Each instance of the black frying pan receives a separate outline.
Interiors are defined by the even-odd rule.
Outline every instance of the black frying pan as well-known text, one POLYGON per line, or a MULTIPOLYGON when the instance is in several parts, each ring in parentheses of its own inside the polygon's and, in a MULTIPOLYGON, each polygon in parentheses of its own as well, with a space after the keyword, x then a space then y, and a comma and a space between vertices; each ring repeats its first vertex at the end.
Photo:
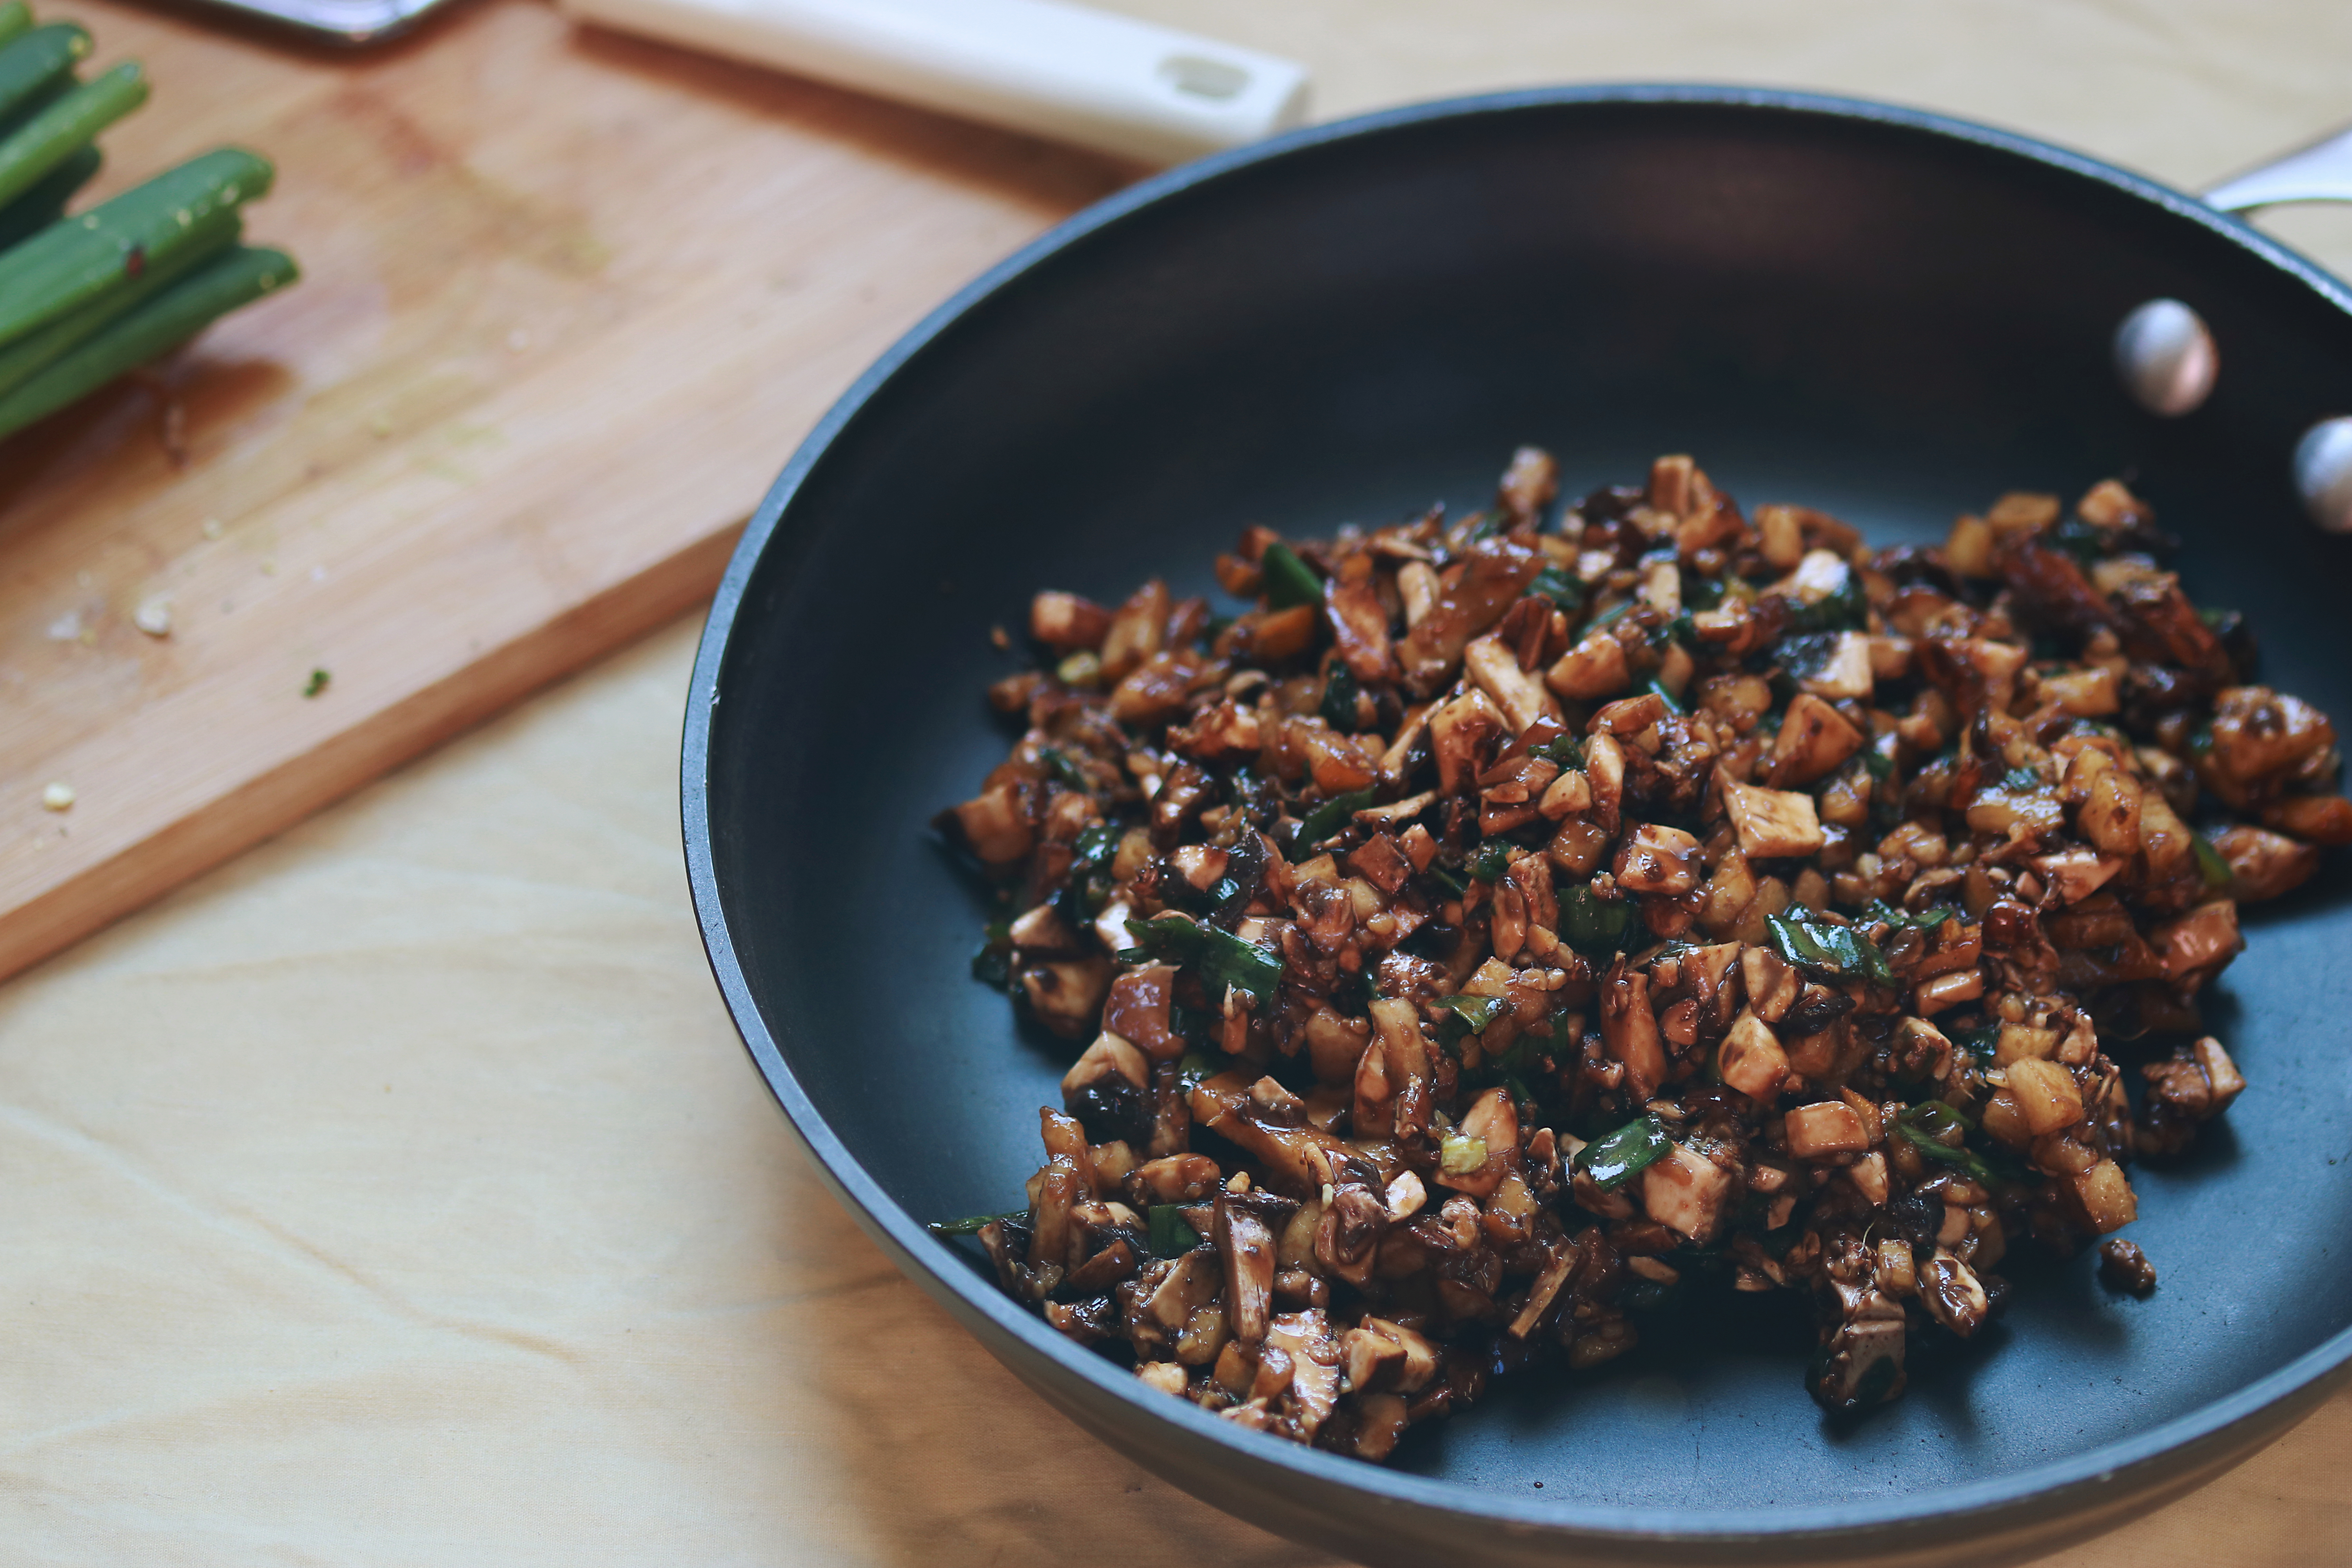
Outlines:
POLYGON ((1485 498, 1516 443, 1549 447, 1570 492, 1638 477, 1654 453, 1688 449, 1736 496, 1823 505, 1886 541, 1940 539, 1952 516, 2013 487, 2068 492, 2122 471, 2186 542, 2182 564, 2199 601, 2251 612, 2274 682, 2352 719, 2346 643, 2348 540, 2321 535, 2300 515, 2288 456, 2313 420, 2352 405, 2352 300, 2336 281, 2242 225, 2135 176, 2021 139, 1897 110, 1776 94, 1680 89, 1538 91, 1408 110, 1308 132, 1165 174, 1080 215, 963 291, 869 370, 794 455, 752 521, 713 607, 686 720, 683 813, 693 889, 716 975, 761 1070, 834 1185, 885 1248, 1010 1368, 1091 1430, 1192 1492, 1274 1529, 1373 1563, 1996 1563, 2053 1548, 2179 1494, 2273 1436, 2335 1387, 2352 1352, 2352 965, 2337 960, 2352 927, 2343 872, 2257 912, 2214 1018, 2253 1086, 2185 1165, 2139 1167, 2140 1240, 2164 1272, 2151 1301, 2116 1300, 2094 1284, 2088 1259, 2020 1267, 2007 1324, 1957 1358, 1915 1366, 1907 1397, 1854 1421, 1825 1419, 1798 1384, 1807 1330, 1767 1304, 1647 1344, 1589 1378, 1507 1380, 1465 1416, 1417 1428, 1387 1469, 1258 1437, 1141 1386, 999 1294, 974 1251, 928 1237, 920 1222, 1014 1205, 1069 1048, 1017 1032, 1003 997, 966 977, 982 907, 924 826, 1003 753, 980 687, 1012 665, 987 639, 1046 584, 1115 601, 1151 573, 1212 593, 1208 562, 1248 521, 1304 534, 1485 498), (2187 300, 2212 325, 2224 369, 2210 404, 2172 422, 2144 414, 2118 389, 2108 344, 2127 311, 2160 295, 2187 300))

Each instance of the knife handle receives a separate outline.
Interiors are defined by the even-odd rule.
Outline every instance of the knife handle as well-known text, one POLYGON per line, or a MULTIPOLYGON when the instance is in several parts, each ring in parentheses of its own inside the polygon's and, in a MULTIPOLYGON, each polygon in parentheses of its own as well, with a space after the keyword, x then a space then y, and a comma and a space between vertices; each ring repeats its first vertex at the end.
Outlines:
POLYGON ((575 19, 768 66, 952 114, 1153 163, 1168 163, 1255 140, 1305 119, 1308 73, 1296 62, 1130 18, 1049 0, 560 0, 562 9, 575 19))

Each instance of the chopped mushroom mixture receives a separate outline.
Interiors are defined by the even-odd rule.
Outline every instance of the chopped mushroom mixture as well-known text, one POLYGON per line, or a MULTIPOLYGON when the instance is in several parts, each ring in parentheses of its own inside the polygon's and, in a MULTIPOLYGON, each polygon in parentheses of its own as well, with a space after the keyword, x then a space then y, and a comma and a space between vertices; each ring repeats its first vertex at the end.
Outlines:
MULTIPOLYGON (((1037 595, 1028 628, 1047 657, 990 694, 1025 731, 979 795, 940 818, 993 880, 1003 915, 973 967, 1077 1051, 1023 1211, 940 1228, 977 1236, 1006 1289, 1158 1388, 1256 1429, 1379 1460, 1410 1425, 1462 1407, 1496 1374, 1546 1360, 1588 1369, 1633 1346, 1643 1315, 1680 1290, 1804 1291, 1819 1310, 1808 1390, 1835 1410, 1897 1397, 1909 1345, 1977 1331, 2008 1292, 1998 1268, 2020 1243, 2071 1251, 2134 1220, 2127 1160, 2181 1152, 2245 1087, 2228 1052, 2200 1027, 2199 994, 2241 949, 2238 906, 2296 888, 2352 830, 2328 718, 2260 684, 2245 626, 2185 597, 2147 505, 2112 480, 2076 502, 2011 493, 1935 547, 1871 551, 1852 527, 1803 506, 1739 508, 1685 456, 1561 508, 1552 458, 1521 449, 1487 511, 1294 542, 1252 528, 1215 573, 1247 611, 1229 619, 1153 580, 1114 610, 1060 591, 1037 595), (2137 1113, 2110 1047, 2147 1058, 2137 1113)), ((2108 1247, 2109 1278, 2144 1294, 2156 1274, 2137 1247, 2108 1247)))

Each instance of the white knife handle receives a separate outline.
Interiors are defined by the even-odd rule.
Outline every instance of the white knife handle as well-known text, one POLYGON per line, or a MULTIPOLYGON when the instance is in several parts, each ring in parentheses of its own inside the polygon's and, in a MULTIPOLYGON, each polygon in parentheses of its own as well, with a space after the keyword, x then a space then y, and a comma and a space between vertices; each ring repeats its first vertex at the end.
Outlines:
POLYGON ((1306 112, 1308 74, 1295 62, 1137 20, 1049 0, 559 0, 565 14, 606 26, 748 60, 968 118, 1151 163, 1171 163, 1252 141, 1300 122, 1306 112))

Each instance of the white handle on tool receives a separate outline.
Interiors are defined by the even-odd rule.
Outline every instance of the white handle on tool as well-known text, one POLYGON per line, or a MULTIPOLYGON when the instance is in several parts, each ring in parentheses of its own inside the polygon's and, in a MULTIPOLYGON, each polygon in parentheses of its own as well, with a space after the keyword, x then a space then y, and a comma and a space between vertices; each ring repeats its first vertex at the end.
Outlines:
POLYGON ((781 68, 957 115, 1152 163, 1171 163, 1249 142, 1300 122, 1306 111, 1308 74, 1295 62, 1133 19, 1050 0, 559 0, 564 12, 577 19, 781 68))

